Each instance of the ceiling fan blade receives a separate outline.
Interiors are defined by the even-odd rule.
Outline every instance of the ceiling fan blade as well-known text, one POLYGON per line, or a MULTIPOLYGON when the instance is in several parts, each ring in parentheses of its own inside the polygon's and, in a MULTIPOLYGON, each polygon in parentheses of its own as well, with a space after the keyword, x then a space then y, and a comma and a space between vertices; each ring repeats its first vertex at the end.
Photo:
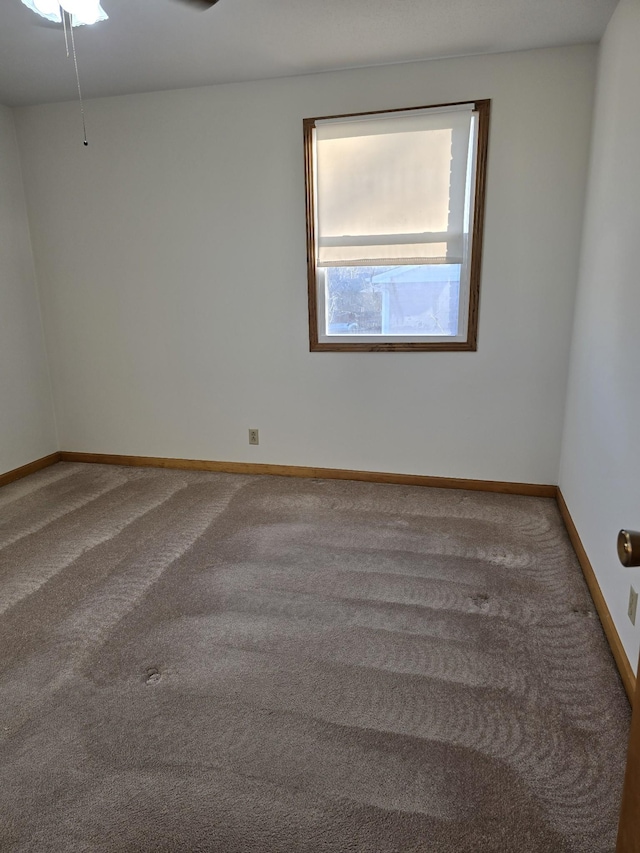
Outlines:
POLYGON ((199 8, 203 10, 210 8, 218 2, 218 0, 182 0, 182 2, 199 8))

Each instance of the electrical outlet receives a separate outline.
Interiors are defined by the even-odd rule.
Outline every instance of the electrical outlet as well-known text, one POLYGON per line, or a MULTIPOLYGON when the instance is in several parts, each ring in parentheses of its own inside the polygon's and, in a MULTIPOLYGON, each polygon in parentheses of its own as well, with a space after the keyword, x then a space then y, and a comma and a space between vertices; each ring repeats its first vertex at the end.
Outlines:
POLYGON ((249 429, 249 445, 259 445, 259 429, 249 429))
POLYGON ((629 601, 628 608, 628 614, 630 621, 634 626, 636 622, 636 618, 638 599, 638 594, 633 587, 630 587, 629 601))

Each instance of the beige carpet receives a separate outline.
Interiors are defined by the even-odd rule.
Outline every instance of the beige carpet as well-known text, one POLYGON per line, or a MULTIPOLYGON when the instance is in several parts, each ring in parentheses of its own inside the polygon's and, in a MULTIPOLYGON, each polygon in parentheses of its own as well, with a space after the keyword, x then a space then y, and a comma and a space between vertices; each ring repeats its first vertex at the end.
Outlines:
POLYGON ((3 853, 101 851, 195 851, 227 853, 460 853, 466 851, 517 853, 613 852, 630 710, 553 500, 356 483, 60 464, 0 490, 0 849, 3 853))

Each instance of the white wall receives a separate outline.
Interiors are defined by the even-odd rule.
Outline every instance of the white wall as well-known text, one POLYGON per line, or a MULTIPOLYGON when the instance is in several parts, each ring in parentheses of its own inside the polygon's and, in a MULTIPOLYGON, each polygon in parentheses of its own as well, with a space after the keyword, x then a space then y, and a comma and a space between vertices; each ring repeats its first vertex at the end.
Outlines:
POLYGON ((0 106, 0 474, 58 450, 38 299, 13 117, 11 110, 0 106))
POLYGON ((610 23, 601 46, 590 175, 564 437, 560 485, 632 665, 636 665, 640 640, 640 613, 635 629, 626 616, 630 583, 640 592, 640 569, 623 569, 618 562, 615 547, 617 531, 622 527, 640 529, 640 267, 637 256, 640 237, 640 114, 638 98, 640 87, 640 0, 622 0, 610 23))
POLYGON ((343 71, 319 75, 98 100, 86 104, 90 146, 83 149, 78 105, 72 103, 20 109, 16 116, 63 450, 279 463, 543 483, 557 481, 590 128, 596 47, 584 46, 343 71), (483 98, 493 98, 483 279, 478 353, 352 354, 308 353, 302 129, 302 117, 483 98), (248 427, 260 428, 261 446, 248 447, 248 427))

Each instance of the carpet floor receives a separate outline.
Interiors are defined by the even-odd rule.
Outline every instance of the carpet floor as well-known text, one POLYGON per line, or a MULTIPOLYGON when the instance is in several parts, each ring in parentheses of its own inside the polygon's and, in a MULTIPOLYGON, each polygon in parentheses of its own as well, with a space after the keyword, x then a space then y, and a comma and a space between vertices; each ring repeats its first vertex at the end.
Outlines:
POLYGON ((365 483, 244 476, 61 463, 0 490, 0 849, 5 853, 147 852, 260 853, 611 853, 614 849, 630 711, 590 597, 553 500, 365 483))

